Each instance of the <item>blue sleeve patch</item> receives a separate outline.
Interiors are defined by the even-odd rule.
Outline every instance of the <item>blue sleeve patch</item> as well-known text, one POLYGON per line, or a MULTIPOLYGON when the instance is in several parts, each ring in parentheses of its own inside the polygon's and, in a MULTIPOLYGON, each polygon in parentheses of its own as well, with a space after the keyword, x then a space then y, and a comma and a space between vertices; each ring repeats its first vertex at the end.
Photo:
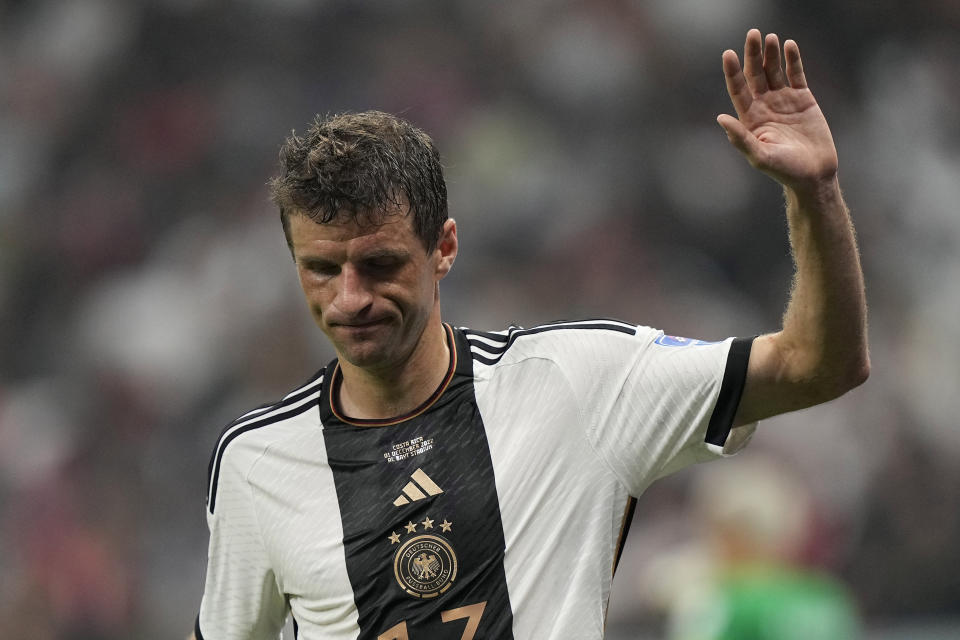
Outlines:
POLYGON ((720 342, 712 341, 707 341, 663 334, 662 333, 654 342, 659 345, 669 347, 700 346, 717 344, 720 342))

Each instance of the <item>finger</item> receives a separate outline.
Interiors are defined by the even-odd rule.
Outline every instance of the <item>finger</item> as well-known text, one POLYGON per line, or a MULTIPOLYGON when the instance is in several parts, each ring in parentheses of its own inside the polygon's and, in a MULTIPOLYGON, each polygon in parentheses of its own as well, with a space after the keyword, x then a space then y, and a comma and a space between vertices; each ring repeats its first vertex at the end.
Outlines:
POLYGON ((726 50, 722 55, 722 63, 726 84, 727 90, 737 114, 741 116, 748 110, 753 100, 753 97, 748 87, 740 66, 737 54, 731 50, 726 50))
POLYGON ((797 43, 792 40, 786 40, 784 44, 784 55, 786 59, 786 75, 791 87, 797 89, 802 89, 807 88, 807 84, 797 43))
POLYGON ((740 121, 727 114, 722 114, 717 117, 717 122, 725 131, 730 142, 743 154, 747 157, 748 161, 755 166, 758 161, 761 154, 760 144, 756 137, 751 133, 747 129, 740 121))
POLYGON ((760 31, 756 29, 750 29, 747 34, 744 50, 744 60, 743 71, 749 88, 754 95, 762 93, 768 90, 766 77, 763 69, 762 48, 762 37, 760 31))
POLYGON ((764 42, 763 67, 768 86, 772 90, 780 89, 786 86, 786 82, 781 64, 780 47, 778 38, 776 34, 768 34, 764 42))

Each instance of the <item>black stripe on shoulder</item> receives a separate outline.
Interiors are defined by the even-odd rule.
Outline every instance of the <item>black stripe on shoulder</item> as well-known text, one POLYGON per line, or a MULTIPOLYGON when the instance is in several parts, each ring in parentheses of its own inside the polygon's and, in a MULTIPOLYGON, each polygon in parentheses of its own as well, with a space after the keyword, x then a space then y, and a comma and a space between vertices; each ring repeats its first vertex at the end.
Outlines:
POLYGON ((461 327, 465 334, 479 336, 490 340, 502 342, 507 342, 508 336, 501 333, 488 332, 465 328, 461 327))
POLYGON ((221 432, 220 437, 230 428, 246 420, 249 420, 272 409, 291 404, 296 402, 311 394, 316 383, 322 382, 322 378, 326 369, 324 367, 304 383, 286 396, 281 401, 264 404, 242 415, 226 426, 221 432))
POLYGON ((501 354, 507 347, 507 345, 499 345, 495 346, 472 339, 468 338, 467 340, 471 347, 493 355, 501 354))
POLYGON ((561 330, 603 330, 614 331, 631 335, 636 335, 636 327, 625 323, 616 323, 605 321, 585 321, 581 323, 575 323, 569 322, 543 325, 518 331, 515 333, 524 335, 535 334, 548 331, 561 330))
POLYGON ((501 358, 503 354, 502 353, 498 355, 494 358, 489 358, 481 355, 475 352, 472 352, 473 359, 487 365, 493 365, 497 363, 501 358))
POLYGON ((246 413, 229 423, 223 428, 218 436, 216 444, 208 466, 208 490, 212 474, 217 450, 226 433, 231 429, 239 424, 253 420, 260 416, 264 415, 270 411, 294 404, 314 393, 322 380, 325 368, 314 375, 305 383, 293 391, 280 401, 266 404, 246 413))
POLYGON ((536 325, 534 328, 556 326, 575 326, 578 324, 603 323, 608 323, 630 328, 635 329, 635 325, 615 318, 600 317, 598 318, 574 319, 558 320, 536 325))
POLYGON ((739 405, 745 383, 748 363, 754 337, 735 338, 730 347, 717 401, 711 416, 706 433, 705 442, 719 446, 723 446, 733 425, 734 418, 739 405))
POLYGON ((233 432, 237 427, 246 423, 241 432, 249 431, 248 426, 256 424, 263 426, 277 421, 266 421, 263 425, 259 419, 274 411, 293 405, 318 392, 322 383, 325 368, 317 372, 306 382, 278 402, 267 404, 244 414, 224 427, 219 434, 208 464, 207 490, 208 502, 212 514, 212 505, 215 499, 216 477, 219 471, 219 466, 223 450, 229 442, 236 436, 233 432))
POLYGON ((219 471, 224 453, 228 445, 237 437, 243 434, 296 416, 318 406, 319 402, 319 390, 315 390, 318 397, 288 411, 273 414, 267 417, 233 429, 219 442, 214 454, 214 458, 211 462, 213 471, 210 480, 208 507, 211 514, 214 512, 218 482, 219 471))
MULTIPOLYGON (((473 340, 468 340, 471 346, 471 352, 475 360, 488 365, 496 364, 519 337, 538 334, 551 331, 566 330, 599 330, 612 331, 632 335, 636 335, 636 326, 616 320, 592 319, 581 321, 561 321, 537 326, 527 329, 516 327, 510 327, 505 343, 502 347, 489 345, 473 340), (496 357, 491 358, 479 353, 479 350, 496 357)), ((505 337, 501 334, 492 334, 470 330, 464 330, 468 334, 474 334, 500 340, 505 337)))

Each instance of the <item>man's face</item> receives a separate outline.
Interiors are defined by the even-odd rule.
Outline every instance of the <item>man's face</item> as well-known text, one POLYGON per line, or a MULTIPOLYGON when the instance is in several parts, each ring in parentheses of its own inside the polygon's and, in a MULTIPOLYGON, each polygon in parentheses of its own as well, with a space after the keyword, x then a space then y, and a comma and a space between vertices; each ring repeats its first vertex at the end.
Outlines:
POLYGON ((329 223, 316 223, 304 215, 290 215, 290 236, 299 277, 309 307, 316 322, 332 343, 340 359, 358 367, 374 371, 386 371, 405 362, 416 347, 432 315, 440 316, 436 285, 448 272, 456 255, 456 226, 453 220, 447 220, 436 249, 428 252, 414 231, 407 206, 394 210, 380 225, 360 224, 344 216, 329 223))

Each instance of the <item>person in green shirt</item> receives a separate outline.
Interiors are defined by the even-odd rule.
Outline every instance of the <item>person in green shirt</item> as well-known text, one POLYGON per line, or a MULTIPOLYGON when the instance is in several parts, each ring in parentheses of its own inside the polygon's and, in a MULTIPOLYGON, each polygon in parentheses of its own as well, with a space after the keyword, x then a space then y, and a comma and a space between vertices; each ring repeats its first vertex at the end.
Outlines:
POLYGON ((669 612, 669 637, 673 640, 851 640, 861 637, 860 620, 853 597, 845 585, 827 572, 806 566, 796 559, 810 532, 811 499, 802 484, 792 479, 784 466, 759 458, 727 467, 705 470, 694 490, 695 510, 703 522, 705 561, 686 584, 669 612))

